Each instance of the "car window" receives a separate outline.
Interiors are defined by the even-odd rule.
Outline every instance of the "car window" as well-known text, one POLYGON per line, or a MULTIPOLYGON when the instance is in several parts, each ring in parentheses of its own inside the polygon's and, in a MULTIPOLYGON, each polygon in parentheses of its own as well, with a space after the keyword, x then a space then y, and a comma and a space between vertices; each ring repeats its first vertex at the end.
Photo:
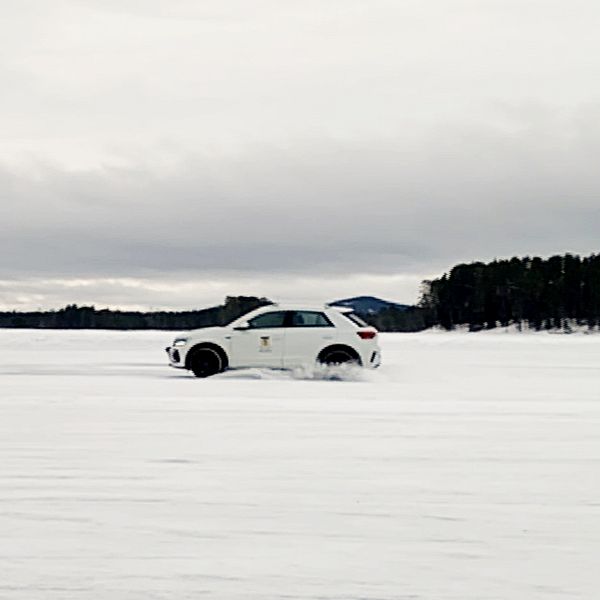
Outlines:
POLYGON ((351 321, 356 325, 360 326, 361 327, 365 327, 369 325, 361 318, 355 313, 342 313, 344 317, 345 317, 351 321))
POLYGON ((252 319, 248 323, 252 329, 273 328, 284 327, 285 311, 273 311, 271 312, 264 313, 252 319))
POLYGON ((333 326, 331 322, 324 313, 313 311, 294 311, 292 315, 291 324, 292 327, 329 327, 333 326))

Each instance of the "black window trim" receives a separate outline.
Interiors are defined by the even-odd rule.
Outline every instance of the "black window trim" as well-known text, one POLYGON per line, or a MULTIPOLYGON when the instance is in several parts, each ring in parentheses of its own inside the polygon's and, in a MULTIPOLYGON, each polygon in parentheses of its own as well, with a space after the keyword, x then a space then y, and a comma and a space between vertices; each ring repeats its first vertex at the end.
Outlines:
POLYGON ((299 309, 297 310, 289 311, 288 310, 289 314, 285 322, 285 326, 289 328, 298 329, 304 328, 309 329, 335 327, 335 326, 326 314, 325 312, 316 310, 305 310, 299 309), (305 313, 309 313, 321 315, 327 323, 326 325, 293 325, 293 315, 300 312, 305 313))
POLYGON ((272 310, 270 311, 266 311, 248 321, 249 329, 276 329, 285 328, 288 317, 288 311, 280 310, 272 310), (271 326, 265 327, 253 327, 253 321, 262 317, 269 314, 273 314, 274 313, 282 313, 284 314, 282 322, 282 325, 271 326))
POLYGON ((310 329, 336 327, 325 312, 316 310, 305 310, 299 309, 297 310, 273 310, 264 312, 248 321, 249 327, 251 329, 278 329, 282 328, 297 329, 310 329), (298 312, 318 314, 322 316, 327 323, 324 325, 293 325, 293 315, 298 312), (272 314, 273 313, 284 313, 283 325, 264 327, 254 327, 252 322, 268 314, 272 314))

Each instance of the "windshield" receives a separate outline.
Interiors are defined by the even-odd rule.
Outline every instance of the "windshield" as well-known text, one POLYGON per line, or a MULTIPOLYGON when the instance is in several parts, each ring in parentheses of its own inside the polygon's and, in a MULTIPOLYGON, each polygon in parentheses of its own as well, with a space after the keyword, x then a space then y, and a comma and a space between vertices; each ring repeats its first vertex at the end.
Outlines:
POLYGON ((237 316, 233 319, 229 319, 225 322, 223 326, 230 327, 245 322, 255 314, 258 313, 262 309, 253 309, 240 316, 237 316))

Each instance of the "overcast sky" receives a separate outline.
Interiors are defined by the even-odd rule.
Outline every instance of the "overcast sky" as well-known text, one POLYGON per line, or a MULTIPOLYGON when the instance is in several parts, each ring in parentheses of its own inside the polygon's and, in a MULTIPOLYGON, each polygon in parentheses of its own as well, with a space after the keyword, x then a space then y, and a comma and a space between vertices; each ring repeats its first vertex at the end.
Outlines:
POLYGON ((600 250, 600 184, 597 161, 600 144, 600 3, 590 0, 124 0, 20 0, 0 7, 0 308, 50 308, 72 302, 121 307, 164 308, 200 307, 221 301, 226 294, 258 294, 276 299, 323 301, 355 294, 371 294, 406 303, 416 302, 420 280, 441 274, 456 262, 568 251, 585 254, 600 250))

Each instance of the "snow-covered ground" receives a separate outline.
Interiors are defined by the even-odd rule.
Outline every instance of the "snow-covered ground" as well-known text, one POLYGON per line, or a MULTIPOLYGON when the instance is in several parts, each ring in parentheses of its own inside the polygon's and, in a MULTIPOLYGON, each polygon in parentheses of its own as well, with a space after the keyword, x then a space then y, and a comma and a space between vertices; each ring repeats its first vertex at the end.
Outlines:
POLYGON ((502 333, 450 334, 433 332, 383 335, 384 366, 356 381, 309 380, 280 373, 245 371, 202 381, 166 367, 163 348, 173 337, 165 332, 53 332, 0 330, 0 600, 266 599, 386 599, 477 600, 596 599, 600 590, 600 336, 502 333))

